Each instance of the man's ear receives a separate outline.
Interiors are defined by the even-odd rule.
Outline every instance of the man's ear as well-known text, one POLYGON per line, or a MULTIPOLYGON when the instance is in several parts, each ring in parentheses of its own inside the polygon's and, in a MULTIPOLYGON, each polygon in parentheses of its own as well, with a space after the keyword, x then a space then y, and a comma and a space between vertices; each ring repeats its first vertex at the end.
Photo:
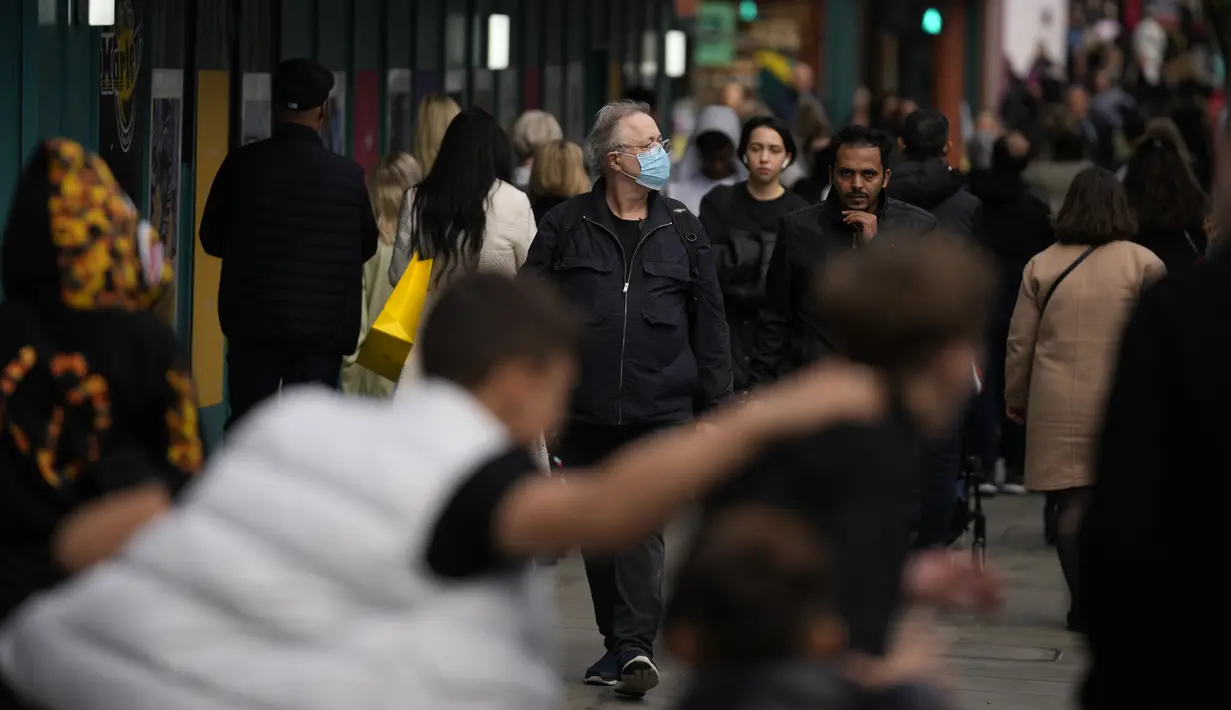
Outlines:
POLYGON ((882 183, 882 189, 888 186, 890 180, 891 174, 891 170, 887 168, 884 171, 882 183))

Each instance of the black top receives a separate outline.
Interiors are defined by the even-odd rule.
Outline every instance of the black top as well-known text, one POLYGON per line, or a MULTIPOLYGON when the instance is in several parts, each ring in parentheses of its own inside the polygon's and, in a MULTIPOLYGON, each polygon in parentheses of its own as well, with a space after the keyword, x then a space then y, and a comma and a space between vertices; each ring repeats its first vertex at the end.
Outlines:
MULTIPOLYGON (((834 346, 816 312, 814 277, 831 253, 859 247, 861 242, 852 226, 843 222, 842 212, 844 208, 836 191, 832 190, 825 202, 789 214, 783 218, 766 276, 765 306, 761 311, 750 369, 751 385, 762 384, 820 359, 833 352, 834 346)), ((878 228, 872 244, 879 246, 892 245, 897 239, 909 239, 931 231, 938 226, 937 219, 924 210, 888 197, 882 192, 877 206, 878 228)))
POLYGON ((613 223, 615 235, 620 243, 623 254, 626 269, 631 268, 631 262, 641 237, 642 220, 627 220, 616 217, 613 212, 609 212, 613 223))
POLYGON ((531 475, 544 475, 524 449, 517 448, 499 455, 472 473, 458 489, 436 524, 425 560, 435 573, 448 578, 460 579, 504 571, 525 564, 525 560, 508 558, 497 549, 494 538, 495 515, 508 492, 521 480, 531 475))
POLYGON ((353 353, 359 334, 363 264, 376 253, 378 233, 360 165, 325 148, 316 132, 303 125, 278 123, 272 138, 244 146, 228 155, 213 182, 200 225, 200 242, 207 254, 223 259, 218 299, 219 320, 227 339, 304 352, 338 355, 353 353))
POLYGON ((940 158, 931 158, 923 161, 905 160, 893 167, 888 189, 889 196, 928 211, 938 219, 942 227, 964 236, 974 237, 978 230, 977 219, 981 201, 966 189, 966 180, 961 172, 953 169, 940 158))
POLYGON ((760 308, 764 298, 764 279, 776 241, 781 219, 787 214, 808 207, 808 202, 789 190, 773 200, 757 200, 748 191, 746 181, 732 185, 717 186, 702 199, 699 218, 709 234, 715 250, 719 276, 729 317, 732 310, 760 308))
POLYGON ((850 647, 872 654, 883 653, 890 624, 898 606, 903 568, 908 557, 911 527, 918 505, 918 478, 921 438, 904 414, 898 413, 888 420, 872 425, 840 425, 781 446, 713 493, 705 504, 709 513, 738 503, 753 502, 783 506, 814 522, 832 549, 838 587, 839 607, 848 626, 850 647))
POLYGON ((636 254, 620 245, 632 237, 631 228, 617 226, 605 199, 605 180, 599 179, 590 193, 574 197, 549 211, 541 223, 518 278, 546 278, 553 282, 586 317, 586 330, 580 350, 581 378, 573 397, 572 420, 595 425, 665 424, 690 420, 697 414, 724 401, 732 394, 728 328, 709 239, 703 227, 680 202, 651 192, 646 219, 639 228, 636 254), (673 226, 673 216, 693 229, 697 259, 694 272, 684 238, 673 226))

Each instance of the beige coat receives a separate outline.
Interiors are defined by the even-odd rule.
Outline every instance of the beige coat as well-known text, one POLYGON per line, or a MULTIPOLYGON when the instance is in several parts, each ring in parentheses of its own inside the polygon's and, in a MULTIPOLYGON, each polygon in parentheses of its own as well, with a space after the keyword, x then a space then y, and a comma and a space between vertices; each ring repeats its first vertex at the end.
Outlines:
POLYGON ((1143 287, 1166 273, 1163 264, 1149 249, 1121 240, 1098 248, 1060 283, 1049 304, 1044 318, 1040 318, 1040 307, 1053 282, 1086 250, 1084 246, 1055 244, 1032 259, 1024 270, 1022 285, 1012 319, 1006 359, 1006 402, 1009 409, 1027 411, 1026 486, 1037 491, 1058 490, 1092 484, 1093 447, 1110 382, 1122 329, 1143 287))

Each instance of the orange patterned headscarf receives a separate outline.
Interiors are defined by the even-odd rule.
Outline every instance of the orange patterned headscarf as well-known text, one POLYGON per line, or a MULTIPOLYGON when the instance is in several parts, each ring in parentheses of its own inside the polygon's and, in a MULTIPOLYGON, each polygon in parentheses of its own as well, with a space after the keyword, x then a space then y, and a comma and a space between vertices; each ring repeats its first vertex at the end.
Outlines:
POLYGON ((45 142, 38 158, 27 168, 14 205, 4 246, 4 283, 6 296, 47 300, 52 269, 61 305, 73 310, 113 309, 131 311, 146 310, 157 302, 172 279, 172 267, 156 231, 139 216, 137 209, 119 185, 104 161, 69 139, 56 139, 45 142))

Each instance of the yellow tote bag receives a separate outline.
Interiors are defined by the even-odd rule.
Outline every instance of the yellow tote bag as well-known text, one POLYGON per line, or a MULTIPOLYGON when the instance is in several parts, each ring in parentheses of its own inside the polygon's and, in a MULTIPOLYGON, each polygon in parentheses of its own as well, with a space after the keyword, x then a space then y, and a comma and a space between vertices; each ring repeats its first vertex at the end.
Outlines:
POLYGON ((423 312, 431 276, 432 260, 421 260, 417 254, 412 259, 368 333, 361 347, 356 361, 360 365, 385 378, 396 382, 410 353, 423 312))

